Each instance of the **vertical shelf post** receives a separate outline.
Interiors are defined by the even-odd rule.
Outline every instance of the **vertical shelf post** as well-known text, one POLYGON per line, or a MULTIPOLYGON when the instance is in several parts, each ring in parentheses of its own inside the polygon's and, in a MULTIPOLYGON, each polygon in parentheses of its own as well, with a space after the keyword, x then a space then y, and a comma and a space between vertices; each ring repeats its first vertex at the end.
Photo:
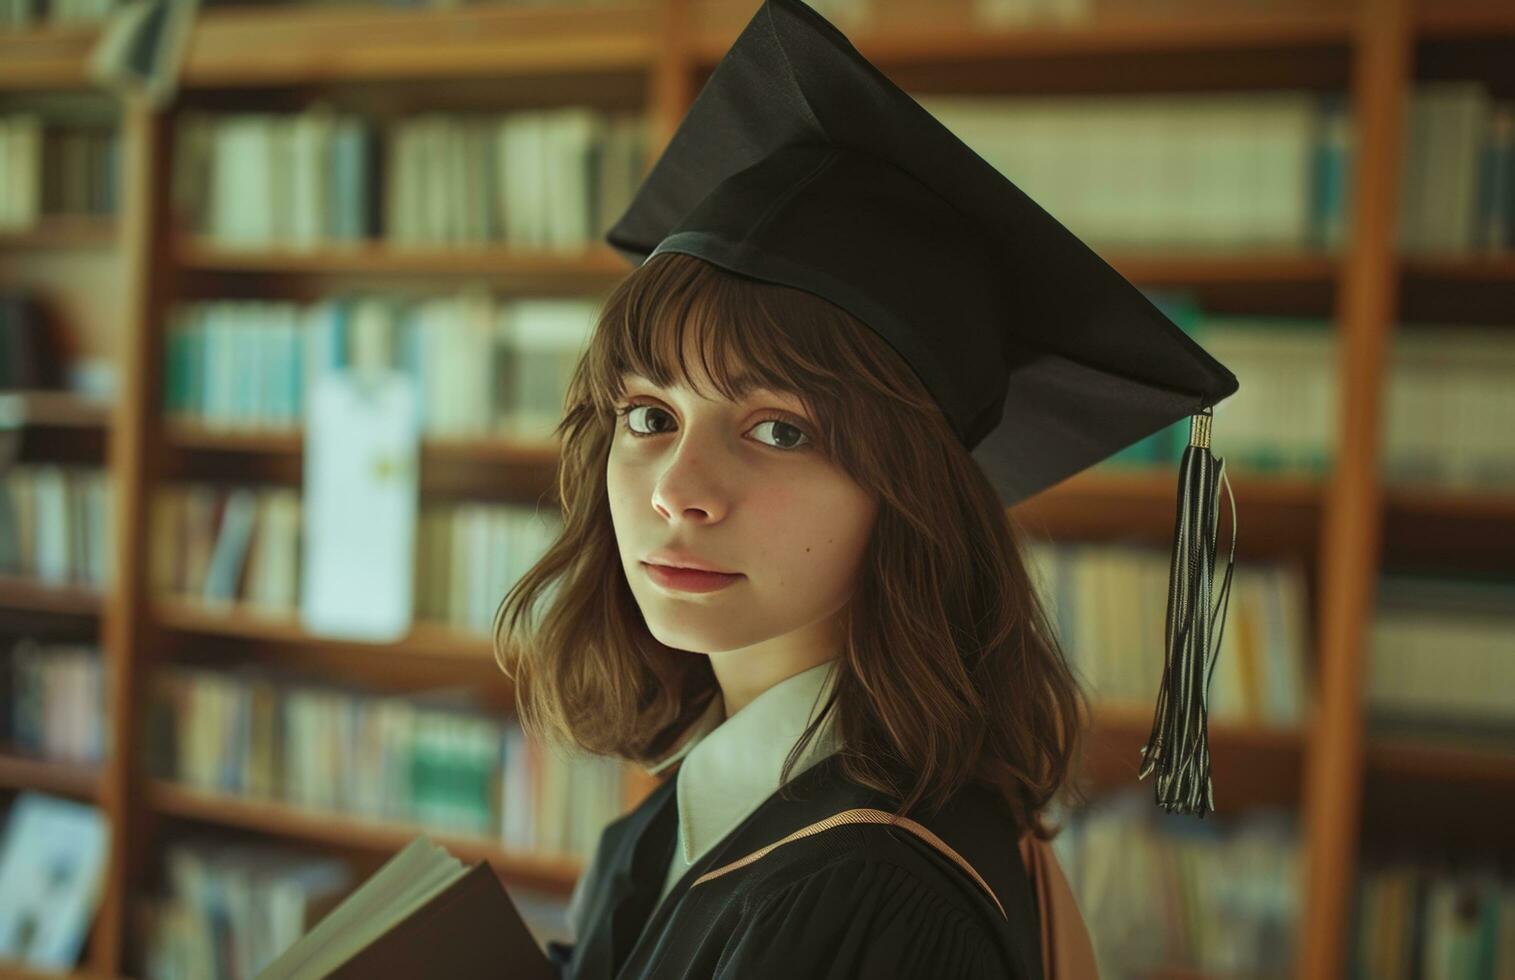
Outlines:
POLYGON ((153 331, 169 269, 163 243, 169 160, 164 116, 130 97, 122 105, 123 180, 119 246, 124 267, 124 293, 119 315, 118 378, 108 455, 113 511, 113 557, 111 590, 103 613, 102 632, 110 670, 106 697, 109 754, 101 785, 102 804, 110 822, 110 845, 92 968, 105 975, 123 975, 128 967, 133 903, 139 896, 148 847, 147 811, 141 769, 143 743, 141 724, 151 649, 148 597, 147 518, 151 468, 158 460, 158 431, 154 411, 161 360, 153 331))
POLYGON ((1381 549, 1380 427, 1389 338, 1396 313, 1398 286, 1395 246, 1403 107, 1407 91, 1411 34, 1410 0, 1374 0, 1360 4, 1353 40, 1352 103, 1358 140, 1353 166, 1351 235, 1338 292, 1340 415, 1336 462, 1326 490, 1318 569, 1318 710, 1307 755, 1302 817, 1305 836, 1302 936, 1297 976, 1324 980, 1344 975, 1357 873, 1364 733, 1363 695, 1366 660, 1381 549))

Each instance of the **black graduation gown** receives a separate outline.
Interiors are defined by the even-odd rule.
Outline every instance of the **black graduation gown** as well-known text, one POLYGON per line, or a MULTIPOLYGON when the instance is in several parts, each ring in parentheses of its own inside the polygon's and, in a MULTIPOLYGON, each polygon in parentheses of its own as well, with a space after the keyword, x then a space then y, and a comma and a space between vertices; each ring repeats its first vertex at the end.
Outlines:
POLYGON ((780 846, 758 860, 691 888, 696 879, 817 821, 849 809, 866 807, 895 812, 887 795, 842 779, 835 753, 795 776, 790 784, 801 799, 781 799, 776 791, 690 868, 652 915, 676 843, 676 778, 669 777, 634 810, 606 826, 583 883, 574 946, 550 941, 547 953, 565 980, 629 980, 633 978, 782 978, 786 980, 885 980, 909 977, 1042 980, 1038 911, 1017 846, 1018 832, 1011 813, 985 789, 965 786, 934 816, 908 813, 965 858, 994 891, 1005 914, 962 869, 909 830, 877 824, 843 824, 780 846))

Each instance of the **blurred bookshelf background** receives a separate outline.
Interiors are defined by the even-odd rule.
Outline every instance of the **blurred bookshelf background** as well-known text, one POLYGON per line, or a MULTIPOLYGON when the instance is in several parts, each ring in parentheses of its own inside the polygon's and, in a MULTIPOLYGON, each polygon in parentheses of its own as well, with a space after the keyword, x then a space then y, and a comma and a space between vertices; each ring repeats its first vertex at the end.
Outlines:
MULTIPOLYGON (((161 114, 98 90, 84 69, 111 0, 0 1, 0 957, 18 970, 104 977, 248 977, 423 828, 464 859, 490 861, 543 938, 561 934, 565 901, 603 826, 656 785, 631 765, 561 754, 524 739, 486 634, 498 600, 554 534, 552 425, 596 307, 626 270, 601 237, 756 4, 753 0, 586 0, 528 3, 203 3, 187 43, 178 98, 161 114), (382 643, 307 628, 305 415, 318 377, 368 367, 401 372, 414 387, 420 435, 414 539, 409 630, 382 643)), ((1062 639, 1097 701, 1081 778, 1093 799, 1056 842, 1109 979, 1515 977, 1515 7, 1471 0, 836 0, 818 4, 876 64, 1139 286, 1240 377, 1242 390, 1214 413, 1240 517, 1236 576, 1210 708, 1217 813, 1203 821, 1163 815, 1135 773, 1158 681, 1176 462, 1188 432, 1178 425, 1015 508, 1062 639)))

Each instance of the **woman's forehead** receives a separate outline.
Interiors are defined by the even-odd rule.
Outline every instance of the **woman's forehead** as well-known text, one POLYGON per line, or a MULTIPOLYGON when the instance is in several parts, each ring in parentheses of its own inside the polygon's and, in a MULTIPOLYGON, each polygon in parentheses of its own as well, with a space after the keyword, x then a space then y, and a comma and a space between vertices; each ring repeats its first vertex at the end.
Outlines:
MULTIPOLYGON (((741 375, 731 379, 734 390, 742 397, 760 397, 799 398, 799 393, 770 387, 760 383, 749 375, 741 375)), ((620 372, 621 381, 626 384, 638 384, 651 388, 666 390, 665 386, 660 385, 651 379, 634 370, 627 369, 620 372)), ((692 392, 693 388, 685 381, 675 378, 673 384, 669 388, 692 392)), ((703 379, 703 383, 713 388, 707 379, 703 379)))

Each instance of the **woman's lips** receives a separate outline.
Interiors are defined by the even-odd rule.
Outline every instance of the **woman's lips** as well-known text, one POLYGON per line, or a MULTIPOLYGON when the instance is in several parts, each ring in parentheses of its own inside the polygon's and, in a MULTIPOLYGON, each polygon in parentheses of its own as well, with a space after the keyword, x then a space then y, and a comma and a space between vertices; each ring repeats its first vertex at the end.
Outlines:
POLYGON ((717 591, 734 583, 743 577, 740 573, 732 574, 715 573, 696 570, 675 568, 642 562, 653 580, 666 587, 682 591, 702 593, 717 591))

